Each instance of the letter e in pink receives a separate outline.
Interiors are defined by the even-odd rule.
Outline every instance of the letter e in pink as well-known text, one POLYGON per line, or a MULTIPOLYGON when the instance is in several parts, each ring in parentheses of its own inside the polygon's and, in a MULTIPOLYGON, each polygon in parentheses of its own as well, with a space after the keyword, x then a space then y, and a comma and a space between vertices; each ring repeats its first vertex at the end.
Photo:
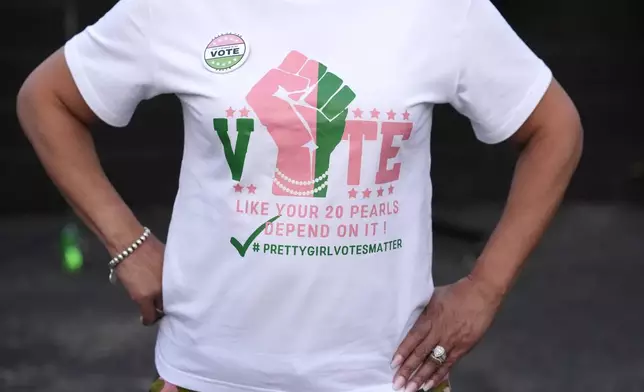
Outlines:
POLYGON ((382 122, 382 133, 383 137, 378 171, 376 175, 376 184, 382 184, 392 182, 399 179, 401 163, 395 163, 391 169, 387 169, 389 159, 395 158, 397 155, 400 147, 393 146, 394 137, 399 135, 402 136, 402 140, 408 140, 411 134, 412 128, 412 123, 406 122, 382 122))

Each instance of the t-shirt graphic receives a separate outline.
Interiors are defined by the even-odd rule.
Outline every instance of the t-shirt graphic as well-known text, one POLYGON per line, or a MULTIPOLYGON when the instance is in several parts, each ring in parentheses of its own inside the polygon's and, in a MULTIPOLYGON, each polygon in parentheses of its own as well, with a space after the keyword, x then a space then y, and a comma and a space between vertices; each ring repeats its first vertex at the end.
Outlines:
POLYGON ((396 249, 402 246, 402 240, 398 240, 359 245, 312 247, 266 244, 261 248, 259 243, 254 241, 261 234, 307 238, 338 238, 370 236, 386 233, 386 221, 371 221, 375 217, 383 217, 396 214, 400 208, 397 200, 385 200, 395 192, 391 183, 399 179, 401 162, 390 165, 389 160, 397 156, 399 148, 393 140, 398 136, 402 141, 409 139, 413 125, 407 111, 398 115, 405 121, 395 121, 396 113, 392 110, 385 114, 388 121, 379 121, 381 112, 376 109, 366 112, 358 108, 351 111, 354 118, 349 120, 349 106, 356 97, 355 92, 325 65, 296 51, 291 51, 279 66, 268 71, 252 88, 246 98, 251 109, 239 109, 240 117, 235 120, 237 138, 233 149, 229 133, 229 121, 236 111, 230 107, 226 112, 226 118, 215 118, 213 125, 221 143, 233 180, 237 182, 233 187, 235 194, 257 195, 257 186, 250 184, 245 186, 240 183, 251 137, 255 129, 255 120, 248 117, 251 110, 255 112, 259 122, 266 128, 277 148, 271 194, 275 196, 324 199, 328 196, 330 181, 340 182, 345 179, 332 178, 329 169, 333 152, 343 140, 350 144, 345 183, 351 187, 346 194, 346 199, 368 201, 376 199, 374 203, 355 203, 331 205, 288 203, 248 200, 237 200, 237 213, 268 216, 275 215, 256 229, 244 244, 235 237, 231 237, 231 243, 243 257, 252 243, 254 251, 272 254, 305 255, 347 255, 366 254, 396 249), (360 188, 363 145, 364 140, 376 140, 379 129, 382 134, 379 164, 372 187, 360 188), (350 223, 339 223, 335 225, 309 223, 320 219, 341 221, 348 218, 350 223), (274 223, 284 215, 291 218, 299 218, 300 222, 274 223))

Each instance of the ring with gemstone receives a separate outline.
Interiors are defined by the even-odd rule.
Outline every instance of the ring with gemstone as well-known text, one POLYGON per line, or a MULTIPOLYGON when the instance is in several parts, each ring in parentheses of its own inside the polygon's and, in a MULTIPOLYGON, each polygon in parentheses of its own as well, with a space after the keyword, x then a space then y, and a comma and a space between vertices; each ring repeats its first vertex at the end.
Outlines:
POLYGON ((438 345, 434 347, 434 348, 429 356, 430 359, 434 362, 440 366, 441 365, 446 361, 447 357, 446 351, 444 347, 438 345))

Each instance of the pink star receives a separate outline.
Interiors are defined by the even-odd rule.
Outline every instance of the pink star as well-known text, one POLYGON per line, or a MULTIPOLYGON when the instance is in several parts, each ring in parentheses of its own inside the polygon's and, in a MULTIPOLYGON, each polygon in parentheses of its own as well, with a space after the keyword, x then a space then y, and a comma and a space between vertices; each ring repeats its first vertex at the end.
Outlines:
POLYGON ((377 193, 378 197, 382 197, 384 192, 384 190, 381 186, 377 191, 377 193))
POLYGON ((232 188, 234 188, 236 193, 242 193, 242 192, 244 188, 243 186, 238 183, 232 188))
POLYGON ((363 194, 363 198, 369 198, 372 192, 368 187, 366 190, 362 192, 363 194))
POLYGON ((230 107, 226 110, 225 109, 226 115, 227 117, 232 118, 234 116, 235 110, 230 107))
POLYGON ((390 185, 389 189, 388 187, 389 194, 393 194, 394 190, 394 186, 392 185, 390 185))
POLYGON ((396 113, 391 110, 390 108, 390 111, 386 113, 388 117, 388 120, 394 120, 395 118, 396 113))
POLYGON ((249 195, 250 194, 255 194, 257 187, 252 184, 247 187, 249 195))
POLYGON ((358 108, 354 110, 353 109, 354 117, 355 118, 362 118, 363 111, 358 108))
POLYGON ((348 190, 349 196, 349 198, 355 199, 357 196, 357 192, 353 187, 349 192, 348 190))
POLYGON ((243 108, 239 110, 241 117, 248 117, 250 110, 246 109, 246 107, 243 108))
POLYGON ((371 113, 371 118, 375 118, 377 119, 379 117, 380 113, 378 110, 374 108, 370 113, 371 113))
POLYGON ((403 120, 409 121, 410 119, 410 114, 406 109, 405 112, 401 115, 403 116, 403 120))

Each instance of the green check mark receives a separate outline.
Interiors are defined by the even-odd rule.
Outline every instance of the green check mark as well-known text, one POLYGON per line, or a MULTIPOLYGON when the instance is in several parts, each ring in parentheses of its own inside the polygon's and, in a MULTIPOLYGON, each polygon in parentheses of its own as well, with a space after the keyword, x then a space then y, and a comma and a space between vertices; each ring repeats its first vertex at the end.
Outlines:
POLYGON ((261 225, 251 234, 243 245, 234 237, 231 237, 230 242, 236 249, 240 255, 240 256, 244 257, 248 249, 252 243, 261 233, 265 228, 267 224, 275 221, 282 216, 281 215, 277 215, 261 225))

